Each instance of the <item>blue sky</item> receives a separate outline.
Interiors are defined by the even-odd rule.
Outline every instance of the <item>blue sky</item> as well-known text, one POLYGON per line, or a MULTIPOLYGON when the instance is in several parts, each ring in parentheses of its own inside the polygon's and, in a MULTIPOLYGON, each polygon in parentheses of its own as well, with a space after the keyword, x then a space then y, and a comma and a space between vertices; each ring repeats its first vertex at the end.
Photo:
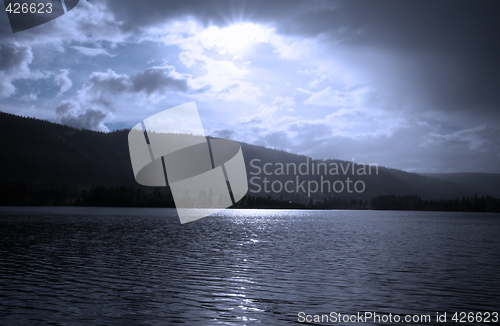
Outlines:
POLYGON ((427 1, 185 1, 81 0, 73 10, 49 23, 13 34, 6 13, 0 16, 0 111, 46 119, 81 128, 104 131, 131 127, 152 114, 191 101, 196 101, 207 134, 326 159, 334 158, 381 165, 416 172, 500 172, 500 93, 497 89, 500 84, 498 2, 452 1, 431 2, 427 1))

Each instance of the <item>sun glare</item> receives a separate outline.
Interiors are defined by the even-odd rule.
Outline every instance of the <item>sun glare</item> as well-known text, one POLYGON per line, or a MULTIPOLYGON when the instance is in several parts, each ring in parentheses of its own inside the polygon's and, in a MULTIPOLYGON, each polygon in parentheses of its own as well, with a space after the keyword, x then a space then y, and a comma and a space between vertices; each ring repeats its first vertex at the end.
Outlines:
POLYGON ((207 31, 208 36, 219 51, 226 50, 231 53, 243 51, 253 44, 260 43, 269 42, 270 36, 272 34, 272 30, 256 24, 250 23, 245 23, 241 24, 236 24, 224 28, 210 27, 207 31))

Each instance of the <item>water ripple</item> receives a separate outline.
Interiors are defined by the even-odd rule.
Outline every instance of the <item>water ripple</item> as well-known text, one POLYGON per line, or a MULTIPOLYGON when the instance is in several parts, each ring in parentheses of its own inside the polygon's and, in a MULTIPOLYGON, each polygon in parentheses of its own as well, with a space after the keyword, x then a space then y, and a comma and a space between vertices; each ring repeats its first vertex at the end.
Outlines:
POLYGON ((379 313, 406 314, 464 311, 496 311, 500 306, 499 277, 500 218, 498 214, 350 211, 226 210, 214 216, 181 226, 173 209, 64 208, 5 208, 0 208, 0 324, 11 325, 49 324, 54 325, 166 325, 177 324, 200 325, 278 325, 295 324, 300 310, 308 314, 351 313, 374 311, 379 313))

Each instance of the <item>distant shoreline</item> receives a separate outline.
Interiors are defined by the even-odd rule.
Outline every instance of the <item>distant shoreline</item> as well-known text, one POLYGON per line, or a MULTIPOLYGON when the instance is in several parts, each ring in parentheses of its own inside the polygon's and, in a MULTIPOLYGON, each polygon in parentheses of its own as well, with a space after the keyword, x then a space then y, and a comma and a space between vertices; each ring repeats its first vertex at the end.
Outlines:
MULTIPOLYGON (((254 207, 246 206, 242 207, 237 204, 233 207, 229 207, 225 209, 245 210, 257 209, 262 210, 277 210, 290 211, 294 210, 313 211, 390 211, 413 212, 445 212, 468 213, 500 213, 500 208, 498 204, 495 206, 472 208, 468 210, 444 209, 436 209, 428 208, 430 209, 390 208, 375 208, 371 207, 363 208, 350 208, 346 207, 342 208, 332 208, 308 207, 302 203, 303 207, 298 207, 301 204, 295 204, 297 207, 286 207, 270 206, 262 207, 252 206, 254 207)), ((175 207, 165 206, 155 206, 107 205, 52 205, 48 204, 34 205, 14 205, 2 204, 0 208, 15 207, 28 207, 32 208, 53 207, 82 208, 159 208, 163 209, 168 208, 175 209, 175 207)))

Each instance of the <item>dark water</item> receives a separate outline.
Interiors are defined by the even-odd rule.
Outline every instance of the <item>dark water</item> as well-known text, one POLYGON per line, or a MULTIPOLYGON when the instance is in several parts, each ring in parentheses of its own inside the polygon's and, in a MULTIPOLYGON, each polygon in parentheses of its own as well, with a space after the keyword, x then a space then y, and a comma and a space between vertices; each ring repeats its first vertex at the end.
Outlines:
POLYGON ((376 312, 380 314, 430 314, 434 324, 436 312, 467 312, 500 311, 500 214, 363 211, 311 211, 227 210, 218 215, 184 225, 179 224, 175 210, 163 209, 75 208, 7 208, 0 208, 0 325, 170 325, 182 323, 189 325, 275 325, 298 324, 298 313, 313 314, 376 312))

